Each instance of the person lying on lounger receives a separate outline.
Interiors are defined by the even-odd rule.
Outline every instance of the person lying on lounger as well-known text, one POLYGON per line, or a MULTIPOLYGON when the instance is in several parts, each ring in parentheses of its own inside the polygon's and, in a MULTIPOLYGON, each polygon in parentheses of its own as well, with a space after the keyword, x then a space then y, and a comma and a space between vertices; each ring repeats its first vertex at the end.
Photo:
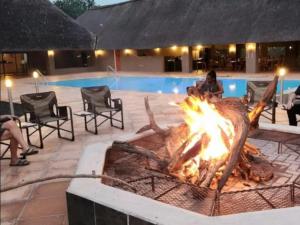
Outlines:
POLYGON ((38 151, 28 146, 23 137, 20 129, 14 120, 15 119, 13 116, 7 115, 1 115, 0 118, 0 140, 10 140, 10 145, 11 159, 10 166, 25 166, 29 164, 29 160, 27 162, 26 155, 38 154, 38 151), (22 149, 21 158, 18 158, 17 152, 18 146, 19 145, 20 145, 22 149))
POLYGON ((216 72, 213 70, 211 70, 207 75, 205 81, 197 81, 195 87, 188 87, 187 90, 188 95, 203 96, 210 98, 213 97, 217 97, 222 98, 222 94, 224 93, 223 87, 220 81, 217 80, 216 72))

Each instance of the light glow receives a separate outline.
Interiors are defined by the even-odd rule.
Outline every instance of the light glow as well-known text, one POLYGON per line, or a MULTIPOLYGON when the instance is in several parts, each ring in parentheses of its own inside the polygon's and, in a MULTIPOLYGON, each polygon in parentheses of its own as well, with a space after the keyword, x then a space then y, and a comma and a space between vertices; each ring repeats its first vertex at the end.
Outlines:
POLYGON ((13 84, 12 80, 8 79, 5 79, 5 84, 6 88, 11 88, 13 84))
POLYGON ((125 49, 124 52, 126 55, 131 55, 133 53, 131 49, 125 49))
POLYGON ((203 46, 201 45, 197 45, 196 48, 198 50, 202 50, 203 48, 203 46))
POLYGON ((40 78, 39 77, 39 73, 37 71, 33 71, 32 75, 34 79, 40 78))
POLYGON ((176 51, 178 47, 175 45, 170 48, 174 51, 176 51))
POLYGON ((236 84, 230 84, 229 87, 230 91, 235 91, 236 89, 236 84))
POLYGON ((95 50, 95 56, 98 57, 103 56, 105 53, 105 51, 100 49, 99 50, 95 50))
POLYGON ((249 51, 255 51, 256 49, 256 43, 246 43, 246 50, 249 51))
POLYGON ((181 49, 182 53, 188 53, 189 49, 189 48, 185 46, 186 47, 182 47, 181 49))
POLYGON ((172 93, 178 94, 179 92, 179 91, 178 87, 174 87, 172 91, 174 92, 172 93))
POLYGON ((229 53, 236 53, 236 45, 234 44, 230 44, 229 47, 229 53))
POLYGON ((287 73, 287 69, 283 67, 282 67, 278 69, 277 73, 280 77, 284 77, 287 73))
POLYGON ((55 53, 54 50, 48 50, 48 56, 53 57, 55 53))
POLYGON ((153 50, 157 53, 158 53, 162 50, 160 48, 156 48, 153 50))

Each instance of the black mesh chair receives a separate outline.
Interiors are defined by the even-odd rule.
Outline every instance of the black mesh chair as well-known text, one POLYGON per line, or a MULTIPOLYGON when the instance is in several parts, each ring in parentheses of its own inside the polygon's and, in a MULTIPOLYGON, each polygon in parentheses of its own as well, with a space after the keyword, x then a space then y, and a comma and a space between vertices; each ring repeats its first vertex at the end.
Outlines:
MULTIPOLYGON (((247 84, 247 89, 248 107, 248 111, 251 111, 253 108, 259 101, 262 97, 264 93, 271 81, 248 81, 247 84)), ((276 101, 276 90, 275 93, 273 97, 270 102, 269 101, 263 112, 261 115, 262 116, 267 119, 274 123, 276 122, 276 106, 277 108, 278 104, 276 101)))
POLYGON ((106 86, 98 86, 92 87, 81 88, 81 92, 83 101, 83 106, 84 112, 81 114, 76 114, 84 117, 85 128, 87 132, 91 132, 98 135, 98 127, 108 120, 110 120, 111 127, 115 127, 120 129, 124 129, 123 114, 123 109, 122 100, 118 98, 116 99, 112 99, 110 89, 106 86), (88 130, 88 124, 93 121, 94 123, 94 131, 88 130), (99 116, 105 119, 100 122, 98 124, 97 117, 99 116), (116 118, 116 114, 120 113, 120 119, 116 118), (117 127, 113 122, 121 123, 117 127))
POLYGON ((67 106, 58 106, 56 97, 55 92, 51 91, 49 92, 37 93, 21 95, 20 97, 24 112, 25 117, 25 121, 37 124, 37 128, 34 128, 32 132, 29 131, 29 129, 26 129, 28 143, 32 145, 30 139, 30 138, 34 133, 38 132, 40 141, 40 145, 35 147, 43 148, 43 140, 55 131, 57 131, 58 137, 64 139, 68 140, 73 141, 75 140, 73 123, 72 111, 71 107, 67 106), (45 135, 42 134, 42 126, 53 129, 45 135), (70 134, 71 137, 63 137, 60 132, 63 131, 70 134), (62 126, 69 121, 70 123, 70 129, 63 128, 62 126))

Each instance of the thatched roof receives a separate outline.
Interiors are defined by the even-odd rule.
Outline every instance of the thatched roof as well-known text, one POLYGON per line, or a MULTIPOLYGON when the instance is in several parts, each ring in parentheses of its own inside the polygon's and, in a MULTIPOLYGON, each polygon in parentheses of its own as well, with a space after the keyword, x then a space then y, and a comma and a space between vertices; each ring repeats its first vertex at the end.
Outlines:
POLYGON ((65 14, 59 9, 47 0, 0 0, 0 52, 34 51, 38 50, 57 49, 63 50, 80 49, 90 49, 94 47, 94 38, 91 33, 81 26, 74 20, 65 14))
POLYGON ((300 41, 300 0, 133 0, 133 1, 100 8, 87 11, 77 19, 79 23, 97 35, 98 39, 97 48, 110 49, 116 49, 131 48, 140 49, 171 46, 175 44, 180 45, 211 44, 221 44, 255 42, 259 43, 263 42, 300 41))

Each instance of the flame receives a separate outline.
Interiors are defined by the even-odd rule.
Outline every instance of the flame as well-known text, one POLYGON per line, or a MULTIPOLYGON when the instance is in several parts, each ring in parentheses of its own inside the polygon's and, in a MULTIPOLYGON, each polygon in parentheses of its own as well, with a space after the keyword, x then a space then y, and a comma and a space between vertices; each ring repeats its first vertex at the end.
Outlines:
POLYGON ((183 154, 189 150, 197 144, 197 142, 201 141, 198 155, 185 163, 179 172, 179 177, 194 177, 192 180, 199 176, 199 168, 201 164, 201 161, 210 161, 214 162, 228 156, 233 140, 234 134, 234 127, 231 121, 222 116, 216 109, 214 104, 209 103, 206 99, 203 100, 198 97, 190 96, 179 106, 183 109, 185 116, 185 121, 189 128, 189 135, 190 141, 184 150, 183 154))

